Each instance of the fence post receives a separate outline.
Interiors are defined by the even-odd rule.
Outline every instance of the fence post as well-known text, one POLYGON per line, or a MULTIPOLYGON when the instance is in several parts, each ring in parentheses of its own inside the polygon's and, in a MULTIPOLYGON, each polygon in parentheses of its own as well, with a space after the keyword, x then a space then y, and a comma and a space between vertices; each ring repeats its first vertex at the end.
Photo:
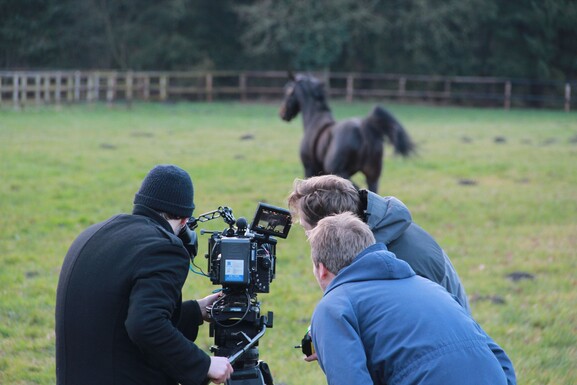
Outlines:
POLYGON ((100 90, 100 71, 99 73, 98 71, 94 73, 94 78, 93 83, 94 81, 93 98, 96 102, 97 101, 99 100, 100 90))
POLYGON ((451 98, 451 80, 445 80, 444 88, 444 92, 443 95, 445 99, 445 104, 448 103, 451 98))
POLYGON ((107 74, 108 78, 107 79, 107 86, 106 99, 108 104, 112 103, 115 97, 116 79, 116 72, 112 72, 107 74))
POLYGON ((512 86, 510 81, 506 81, 505 85, 504 104, 504 109, 509 110, 511 106, 511 100, 512 86))
POLYGON ((213 94, 212 95, 213 89, 213 78, 211 73, 207 73, 206 76, 206 99, 208 102, 212 102, 213 94))
POLYGON ((34 83, 35 89, 35 93, 34 91, 35 97, 35 104, 38 105, 40 104, 41 86, 41 77, 39 73, 36 73, 35 76, 35 85, 34 83))
POLYGON ((77 102, 80 100, 81 82, 81 78, 80 71, 75 71, 74 76, 74 101, 77 102))
POLYGON ((73 101, 74 97, 74 77, 72 73, 69 73, 66 77, 66 94, 67 102, 70 103, 73 101))
POLYGON ((24 105, 27 103, 28 79, 28 74, 24 73, 24 74, 21 78, 20 97, 21 104, 24 105))
POLYGON ((18 110, 19 104, 19 77, 17 73, 14 73, 13 78, 13 93, 12 97, 13 101, 13 107, 18 110))
POLYGON ((61 101, 61 83, 62 77, 61 72, 57 72, 56 74, 55 83, 55 101, 57 105, 59 105, 61 101))
POLYGON ((351 74, 350 73, 347 77, 346 92, 346 101, 350 103, 353 99, 354 89, 354 76, 351 74))
POLYGON ((150 97, 150 75, 146 73, 142 79, 143 85, 143 92, 142 90, 144 101, 148 102, 150 97))
POLYGON ((329 69, 325 69, 322 74, 324 85, 327 95, 331 95, 331 74, 329 69))
POLYGON ((129 104, 130 102, 131 104, 133 97, 133 74, 132 70, 131 70, 126 73, 125 85, 126 89, 125 94, 126 92, 126 98, 129 104))
POLYGON ((91 73, 87 74, 87 77, 86 82, 87 80, 86 89, 86 99, 87 103, 92 103, 93 99, 93 86, 94 88, 93 81, 93 77, 91 73))
POLYGON ((241 97, 241 101, 245 102, 247 97, 246 93, 247 77, 245 73, 243 71, 239 76, 239 84, 241 97))
POLYGON ((571 87, 570 83, 566 83, 565 88, 565 110, 566 112, 570 112, 571 93, 571 87))
POLYGON ((160 76, 160 99, 161 101, 165 101, 167 98, 167 86, 168 82, 167 79, 167 75, 164 74, 160 76))
POLYGON ((43 77, 44 79, 44 101, 47 105, 50 101, 50 90, 51 78, 50 73, 45 73, 43 77))
POLYGON ((404 98, 406 91, 406 78, 404 77, 400 77, 399 80, 399 85, 398 96, 401 100, 404 98))

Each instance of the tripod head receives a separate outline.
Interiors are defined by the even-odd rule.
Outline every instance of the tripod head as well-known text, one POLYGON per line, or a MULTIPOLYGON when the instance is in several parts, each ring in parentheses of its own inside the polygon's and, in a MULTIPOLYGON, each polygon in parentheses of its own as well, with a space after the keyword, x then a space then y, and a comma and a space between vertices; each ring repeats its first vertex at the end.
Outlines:
POLYGON ((241 367, 247 364, 254 365, 258 359, 258 341, 264 334, 267 328, 273 328, 273 313, 269 311, 266 316, 260 314, 260 304, 257 300, 256 294, 251 295, 247 292, 244 293, 226 293, 208 310, 212 320, 210 327, 210 336, 214 337, 215 345, 211 347, 211 352, 218 356, 224 356, 239 362, 236 366, 241 367))

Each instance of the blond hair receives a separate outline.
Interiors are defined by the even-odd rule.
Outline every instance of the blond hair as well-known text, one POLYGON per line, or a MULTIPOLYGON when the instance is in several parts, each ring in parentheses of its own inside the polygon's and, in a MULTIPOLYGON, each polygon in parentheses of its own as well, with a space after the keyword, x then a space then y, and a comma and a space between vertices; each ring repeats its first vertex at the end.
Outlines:
POLYGON ((348 211, 355 213, 359 212, 360 199, 358 191, 350 180, 333 175, 322 175, 308 178, 304 180, 300 179, 295 179, 293 186, 293 191, 288 198, 288 206, 293 217, 302 219, 313 227, 316 226, 319 220, 329 215, 336 214, 348 211))
POLYGON ((321 263, 332 273, 336 274, 343 268, 351 264, 354 258, 362 251, 376 242, 373 234, 367 224, 362 221, 354 214, 350 212, 328 216, 320 220, 315 228, 308 232, 308 238, 311 248, 311 257, 316 267, 321 263))

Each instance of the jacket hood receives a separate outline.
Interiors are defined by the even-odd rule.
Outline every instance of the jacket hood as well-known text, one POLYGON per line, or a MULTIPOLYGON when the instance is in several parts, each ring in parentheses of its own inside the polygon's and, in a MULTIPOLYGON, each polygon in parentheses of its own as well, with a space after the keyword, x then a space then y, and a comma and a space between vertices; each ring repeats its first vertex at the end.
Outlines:
POLYGON ((412 222, 412 217, 410 211, 401 201, 394 197, 382 197, 368 190, 367 200, 366 221, 372 231, 379 234, 378 241, 387 244, 397 239, 409 226, 412 222))
POLYGON ((387 280, 405 279, 415 275, 415 273, 408 263, 402 260, 396 258, 394 254, 388 251, 385 245, 380 242, 369 247, 359 254, 355 258, 351 264, 340 271, 328 286, 324 294, 325 295, 337 287, 346 283, 364 281, 387 280))

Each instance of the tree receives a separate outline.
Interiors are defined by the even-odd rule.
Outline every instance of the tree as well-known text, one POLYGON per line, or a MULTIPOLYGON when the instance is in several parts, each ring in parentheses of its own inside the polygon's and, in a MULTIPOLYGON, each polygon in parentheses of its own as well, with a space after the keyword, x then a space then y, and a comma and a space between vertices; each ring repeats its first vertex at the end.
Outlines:
POLYGON ((494 31, 491 43, 491 59, 489 65, 489 71, 496 75, 548 79, 567 79, 577 77, 577 58, 575 54, 577 50, 577 3, 572 0, 521 0, 514 2, 505 2, 497 1, 499 10, 498 15, 492 26, 494 31))
POLYGON ((54 41, 46 28, 53 20, 51 3, 41 0, 5 0, 0 2, 0 67, 7 68, 27 68, 32 63, 41 63, 54 49, 54 41))
POLYGON ((291 67, 301 69, 323 69, 330 68, 342 54, 345 46, 358 31, 372 30, 378 22, 374 17, 373 10, 379 1, 363 0, 319 0, 312 2, 302 0, 298 1, 282 0, 261 0, 248 5, 239 6, 235 9, 245 24, 245 32, 241 37, 245 51, 256 56, 262 55, 286 58, 291 67))
POLYGON ((74 47, 68 59, 84 68, 89 67, 127 69, 177 69, 192 66, 200 60, 200 54, 193 40, 185 34, 190 16, 190 1, 180 0, 88 0, 80 2, 69 0, 65 10, 74 22, 68 27, 64 45, 69 48, 74 47))
MULTIPOLYGON (((482 74, 487 46, 487 39, 484 27, 496 11, 489 1, 480 0, 395 0, 393 1, 381 1, 375 11, 379 13, 381 21, 379 30, 364 38, 363 60, 370 63, 371 71, 382 72, 424 74, 443 74, 447 75, 482 74)), ((355 46, 363 46, 362 42, 354 42, 355 46)))
POLYGON ((233 69, 282 69, 347 71, 422 74, 494 76, 567 80, 577 78, 577 2, 572 0, 316 0, 72 0, 0 0, 0 68, 36 68, 83 69, 98 68, 146 70, 233 69))

